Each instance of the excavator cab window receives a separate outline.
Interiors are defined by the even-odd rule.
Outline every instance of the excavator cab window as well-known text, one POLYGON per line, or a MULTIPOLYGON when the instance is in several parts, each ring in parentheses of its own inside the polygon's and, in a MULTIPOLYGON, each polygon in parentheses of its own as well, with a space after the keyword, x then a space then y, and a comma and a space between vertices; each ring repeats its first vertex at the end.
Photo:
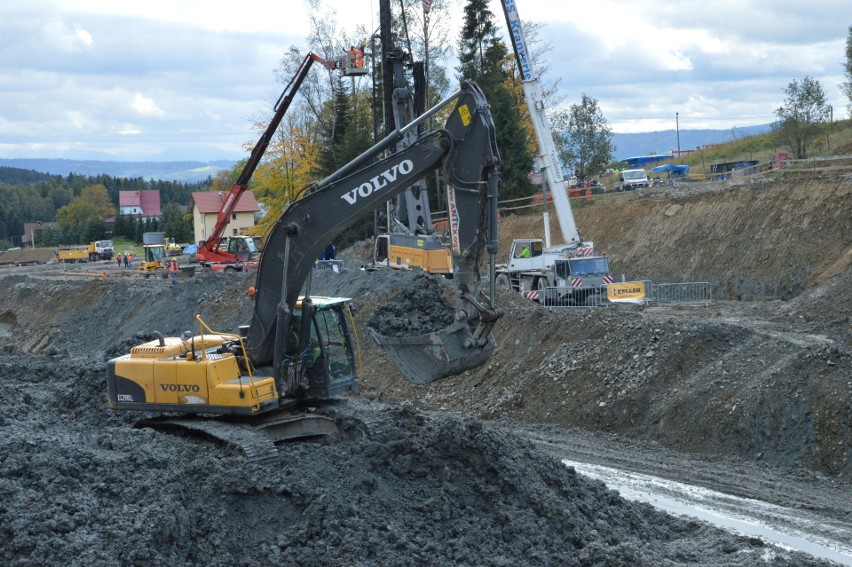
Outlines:
MULTIPOLYGON (((301 323, 301 313, 297 312, 292 315, 290 325, 290 329, 287 334, 285 345, 286 351, 286 356, 292 360, 298 359, 299 351, 299 338, 301 323)), ((317 329, 315 324, 310 324, 309 348, 311 352, 309 357, 307 358, 308 368, 313 367, 321 355, 320 341, 317 335, 317 329)))
POLYGON ((228 253, 243 259, 253 259, 257 257, 258 251, 253 238, 237 236, 228 238, 226 249, 228 253))
POLYGON ((353 363, 354 359, 350 335, 345 318, 345 305, 341 304, 328 309, 319 309, 316 314, 316 320, 322 340, 322 345, 328 362, 329 380, 332 382, 344 379, 350 379, 354 374, 353 363))
POLYGON ((375 251, 374 263, 384 262, 388 259, 389 251, 389 239, 388 235, 381 235, 377 237, 375 251))
POLYGON ((147 246, 144 248, 145 252, 145 262, 156 262, 165 259, 165 251, 164 246, 160 245, 154 245, 152 246, 147 246))

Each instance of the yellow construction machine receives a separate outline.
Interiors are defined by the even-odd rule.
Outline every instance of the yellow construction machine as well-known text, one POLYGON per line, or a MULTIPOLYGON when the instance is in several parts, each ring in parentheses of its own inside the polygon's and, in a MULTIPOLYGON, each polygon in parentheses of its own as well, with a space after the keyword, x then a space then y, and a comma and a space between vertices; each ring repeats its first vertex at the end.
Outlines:
POLYGON ((143 246, 143 258, 138 267, 146 279, 152 276, 159 277, 164 277, 168 261, 164 244, 147 244, 143 246))
MULTIPOLYGON (((456 291, 455 321, 447 328, 418 337, 374 337, 410 382, 425 383, 478 366, 488 359, 496 345, 491 329, 502 313, 494 306, 498 159, 493 123, 484 95, 474 83, 465 82, 462 88, 416 121, 390 135, 333 174, 314 185, 289 206, 267 233, 253 292, 254 307, 251 322, 235 334, 214 332, 198 320, 198 332, 187 332, 181 337, 159 336, 108 362, 107 391, 109 404, 112 409, 197 414, 260 415, 303 427, 305 416, 278 418, 298 400, 331 398, 356 387, 358 378, 357 341, 349 298, 311 297, 310 285, 315 259, 340 233, 426 175, 442 166, 460 212, 453 253, 456 291), (416 129, 454 102, 455 106, 443 128, 424 131, 404 149, 383 158, 384 152, 405 134, 404 129, 416 129), (483 265, 490 265, 489 279, 480 274, 483 265), (490 297, 486 294, 483 281, 490 281, 490 297)), ((286 433, 276 433, 283 439, 293 434, 291 426, 286 433)), ((211 425, 207 419, 203 423, 208 433, 211 425)))

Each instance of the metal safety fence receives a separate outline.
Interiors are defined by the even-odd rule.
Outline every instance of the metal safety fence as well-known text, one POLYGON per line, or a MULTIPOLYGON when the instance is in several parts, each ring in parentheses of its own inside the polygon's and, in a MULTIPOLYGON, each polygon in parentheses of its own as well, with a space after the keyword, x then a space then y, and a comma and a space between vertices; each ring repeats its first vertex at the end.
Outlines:
POLYGON ((710 282, 653 283, 646 284, 647 303, 667 304, 676 303, 682 304, 707 305, 712 301, 712 287, 710 282))
POLYGON ((329 269, 335 272, 340 272, 343 268, 343 260, 317 260, 314 266, 314 270, 324 270, 329 269))
MULTIPOLYGON (((598 287, 551 287, 523 293, 526 297, 539 303, 544 306, 554 308, 571 308, 582 309, 606 307, 610 307, 617 304, 608 299, 607 285, 602 285, 598 287)), ((644 298, 632 302, 636 304, 663 304, 708 305, 712 300, 712 285, 708 282, 656 283, 649 281, 643 281, 645 293, 644 298)))
POLYGON ((570 308, 577 308, 584 309, 608 306, 606 285, 596 287, 551 287, 524 293, 528 298, 534 300, 547 307, 570 308))

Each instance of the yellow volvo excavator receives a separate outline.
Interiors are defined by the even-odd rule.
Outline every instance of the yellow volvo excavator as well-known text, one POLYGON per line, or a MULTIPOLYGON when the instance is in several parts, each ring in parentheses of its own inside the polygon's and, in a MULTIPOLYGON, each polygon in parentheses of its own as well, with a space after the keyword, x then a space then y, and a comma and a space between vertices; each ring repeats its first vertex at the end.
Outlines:
POLYGON ((279 412, 295 400, 331 398, 356 387, 358 378, 357 342, 349 299, 311 297, 310 279, 315 259, 341 232, 430 172, 443 167, 457 214, 453 229, 454 284, 457 288, 455 320, 448 328, 418 337, 389 337, 373 335, 410 382, 425 383, 481 365, 496 348, 491 329, 502 313, 494 305, 497 240, 496 214, 499 158, 492 119, 482 91, 469 81, 461 89, 412 123, 398 129, 332 175, 305 190, 304 196, 292 203, 267 234, 254 288, 253 320, 236 334, 213 332, 198 319, 199 331, 179 337, 157 337, 108 362, 107 388, 108 402, 112 409, 177 413, 262 416, 276 422, 290 419, 279 412), (443 128, 421 133, 403 149, 382 158, 386 151, 434 115, 455 104, 443 128), (480 272, 487 267, 488 279, 480 272))

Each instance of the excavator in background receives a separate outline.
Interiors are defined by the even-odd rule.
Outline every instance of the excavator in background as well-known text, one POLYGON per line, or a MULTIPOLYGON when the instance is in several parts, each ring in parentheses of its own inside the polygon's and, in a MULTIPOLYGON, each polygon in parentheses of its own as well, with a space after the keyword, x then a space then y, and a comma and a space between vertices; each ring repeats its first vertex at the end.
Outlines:
MULTIPOLYGON (((328 242, 419 179, 442 166, 449 184, 448 197, 458 212, 452 225, 456 299, 454 322, 449 327, 418 337, 373 336, 410 382, 424 384, 483 364, 497 347, 491 330, 502 314, 495 306, 495 256, 497 252, 497 198, 499 157, 493 123, 484 94, 474 83, 465 82, 458 91, 410 124, 389 135, 336 172, 306 190, 303 197, 291 203, 267 234, 253 292, 254 306, 251 322, 235 334, 213 332, 199 319, 200 333, 185 332, 182 337, 157 337, 108 362, 107 395, 111 409, 262 417, 254 422, 275 423, 265 434, 279 440, 318 430, 304 425, 308 417, 286 413, 298 400, 329 398, 355 388, 358 380, 357 344, 349 299, 312 297, 310 288, 314 262, 328 242), (432 116, 454 106, 443 128, 422 132, 403 149, 382 158, 383 153, 432 116), (487 263, 488 278, 481 272, 487 263)), ((197 427, 224 439, 224 430, 205 420, 197 427)))
POLYGON ((198 263, 214 272, 227 271, 243 271, 256 268, 261 254, 252 236, 236 235, 223 238, 223 234, 229 222, 241 195, 247 190, 249 181, 257 168, 292 101, 314 62, 319 63, 328 69, 348 68, 347 60, 329 61, 310 51, 306 56, 276 102, 272 119, 254 147, 244 167, 221 206, 214 229, 205 241, 198 245, 195 258, 198 263))
POLYGON ((562 305, 584 305, 598 299, 599 291, 592 289, 612 282, 608 259, 604 256, 595 256, 593 243, 581 239, 576 225, 547 115, 538 77, 535 73, 531 56, 525 40, 515 0, 500 0, 502 5, 522 81, 522 85, 540 151, 538 159, 542 175, 545 239, 522 239, 513 241, 508 262, 498 268, 498 274, 515 290, 536 301, 562 305), (552 196, 563 238, 564 244, 551 246, 547 190, 552 196), (557 287, 562 288, 558 293, 550 290, 557 287))

